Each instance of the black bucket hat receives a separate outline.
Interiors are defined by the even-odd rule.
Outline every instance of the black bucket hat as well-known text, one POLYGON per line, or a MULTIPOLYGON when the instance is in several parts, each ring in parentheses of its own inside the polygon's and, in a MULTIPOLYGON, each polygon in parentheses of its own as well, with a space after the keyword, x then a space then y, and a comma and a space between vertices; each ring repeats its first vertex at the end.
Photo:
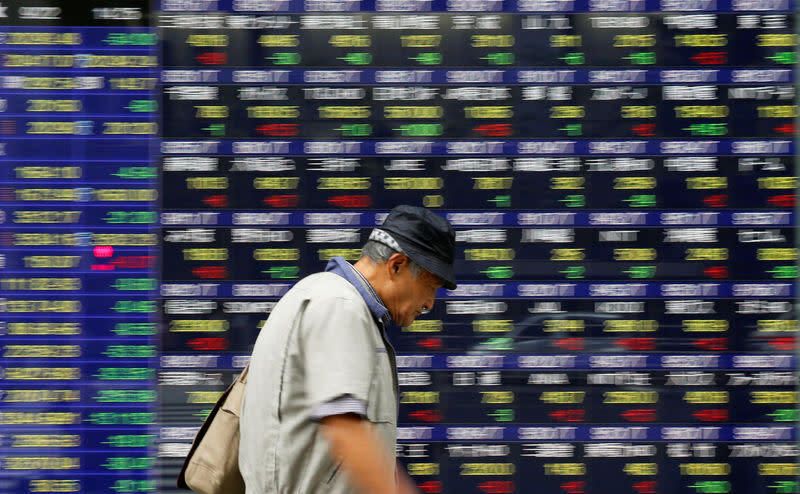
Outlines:
POLYGON ((441 216, 425 208, 407 205, 399 205, 391 210, 384 223, 379 229, 389 234, 397 243, 403 252, 413 261, 442 280, 444 287, 451 290, 457 287, 453 268, 455 249, 455 233, 449 222, 441 216))

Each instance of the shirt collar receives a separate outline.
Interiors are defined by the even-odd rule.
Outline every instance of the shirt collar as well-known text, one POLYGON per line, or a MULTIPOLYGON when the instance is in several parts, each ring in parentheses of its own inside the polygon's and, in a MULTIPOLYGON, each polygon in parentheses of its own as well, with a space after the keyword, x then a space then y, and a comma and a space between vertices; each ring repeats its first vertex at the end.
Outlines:
POLYGON ((375 319, 383 323, 384 328, 388 326, 391 321, 391 317, 388 310, 380 297, 369 282, 363 275, 341 256, 337 256, 332 258, 326 266, 325 271, 334 273, 344 278, 352 284, 363 298, 375 319))

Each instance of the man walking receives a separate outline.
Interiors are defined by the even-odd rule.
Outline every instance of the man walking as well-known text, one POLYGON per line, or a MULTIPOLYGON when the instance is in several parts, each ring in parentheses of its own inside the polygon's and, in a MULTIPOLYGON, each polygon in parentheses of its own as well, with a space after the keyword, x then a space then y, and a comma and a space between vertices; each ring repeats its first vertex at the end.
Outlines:
POLYGON ((394 350, 386 339, 385 328, 391 321, 405 327, 424 311, 431 310, 438 287, 454 288, 454 232, 448 221, 422 207, 400 206, 393 209, 382 226, 372 232, 360 258, 353 266, 340 257, 331 260, 324 271, 301 279, 277 304, 261 330, 252 355, 240 422, 239 466, 249 494, 410 494, 418 492, 407 475, 394 465, 397 418, 397 382, 394 350))

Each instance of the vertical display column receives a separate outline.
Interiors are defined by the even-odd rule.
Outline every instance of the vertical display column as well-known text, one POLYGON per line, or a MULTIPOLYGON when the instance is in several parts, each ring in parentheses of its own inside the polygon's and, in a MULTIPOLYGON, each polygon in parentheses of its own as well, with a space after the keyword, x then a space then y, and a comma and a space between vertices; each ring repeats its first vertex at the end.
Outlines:
POLYGON ((156 35, 147 28, 148 2, 137 0, 123 2, 50 2, 45 6, 32 6, 22 2, 2 2, 0 26, 0 260, 0 492, 143 492, 155 489, 150 474, 157 393, 154 381, 157 275, 158 239, 151 226, 157 222, 158 191, 157 176, 151 155, 158 136, 157 75, 156 35))

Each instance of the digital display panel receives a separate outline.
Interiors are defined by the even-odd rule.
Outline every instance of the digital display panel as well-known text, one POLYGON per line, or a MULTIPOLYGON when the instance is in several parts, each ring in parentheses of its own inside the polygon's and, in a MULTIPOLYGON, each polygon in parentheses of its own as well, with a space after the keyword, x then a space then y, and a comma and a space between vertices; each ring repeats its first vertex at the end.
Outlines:
POLYGON ((226 386, 246 364, 259 330, 279 298, 300 278, 322 269, 334 255, 355 261, 367 236, 396 204, 425 205, 446 217, 456 229, 456 291, 441 290, 434 308, 409 327, 389 329, 398 359, 400 405, 397 455, 423 493, 786 494, 798 492, 795 280, 798 254, 795 237, 796 35, 794 3, 787 0, 374 0, 190 0, 77 2, 4 0, 0 4, 0 342, 0 492, 176 493, 175 478, 199 425, 226 386))

